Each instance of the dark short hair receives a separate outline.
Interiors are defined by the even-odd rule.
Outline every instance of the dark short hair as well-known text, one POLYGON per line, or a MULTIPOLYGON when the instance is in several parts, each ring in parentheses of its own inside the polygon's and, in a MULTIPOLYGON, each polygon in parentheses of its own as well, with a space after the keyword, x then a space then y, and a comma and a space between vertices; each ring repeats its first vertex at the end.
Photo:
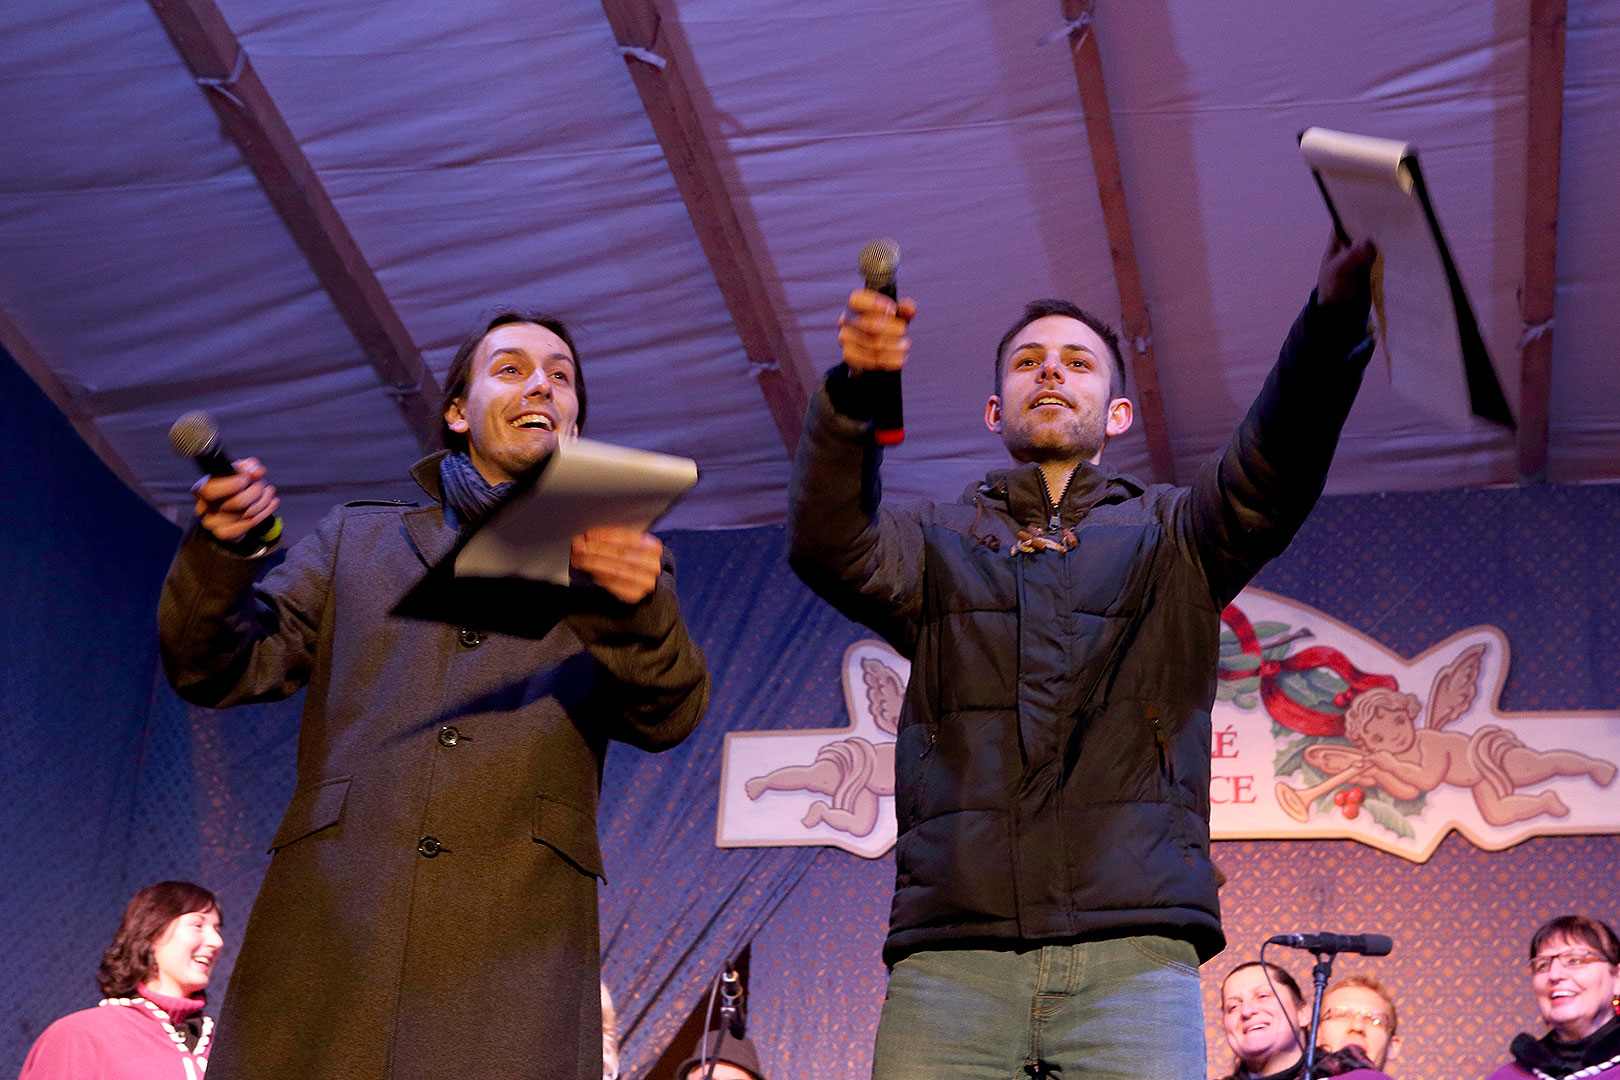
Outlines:
POLYGON ((1274 983, 1280 983, 1289 991, 1293 998, 1293 1006, 1296 1010, 1304 1004, 1304 998, 1300 986, 1292 975, 1279 965, 1268 962, 1250 961, 1235 966, 1223 977, 1221 985, 1223 994, 1225 984, 1233 975, 1242 970, 1254 967, 1264 967, 1270 974, 1274 983))
POLYGON ((998 343, 994 359, 993 384, 995 393, 999 395, 1001 391, 1005 353, 1009 343, 1028 325, 1041 318, 1054 315, 1077 320, 1092 329, 1108 345, 1113 366, 1110 377, 1110 397, 1117 398, 1125 396, 1126 384, 1125 367, 1117 333, 1106 322, 1069 301, 1050 298, 1044 298, 1028 302, 1021 317, 1004 333, 998 343))
POLYGON ((1532 937, 1529 948, 1529 958, 1533 960, 1548 941, 1560 937, 1566 940, 1586 944, 1605 957, 1610 964, 1620 964, 1620 941, 1614 929, 1604 922, 1584 915, 1571 913, 1550 920, 1538 928, 1532 937))
POLYGON ((579 353, 565 324, 558 317, 536 312, 504 308, 497 310, 482 328, 467 336, 457 349, 446 376, 445 386, 440 406, 441 436, 446 447, 453 451, 465 453, 468 448, 466 436, 451 430, 443 417, 444 412, 464 396, 470 376, 471 359, 478 346, 490 332, 501 326, 513 324, 532 324, 548 330, 561 339, 568 348, 574 365, 574 386, 577 403, 576 428, 583 433, 586 415, 586 389, 579 353))
POLYGON ((1388 1007, 1389 1023, 1389 1036, 1393 1038, 1398 1032, 1398 1014, 1395 1001, 1382 982, 1375 977, 1367 975, 1354 974, 1336 981, 1326 989, 1324 996, 1342 988, 1358 987, 1371 991, 1381 998, 1388 1007))
POLYGON ((100 963, 97 979, 102 994, 107 997, 123 997, 135 993, 138 986, 150 979, 154 972, 153 943, 174 920, 193 912, 219 912, 219 906, 215 894, 200 886, 186 881, 165 881, 143 888, 129 901, 114 940, 106 949, 100 963))

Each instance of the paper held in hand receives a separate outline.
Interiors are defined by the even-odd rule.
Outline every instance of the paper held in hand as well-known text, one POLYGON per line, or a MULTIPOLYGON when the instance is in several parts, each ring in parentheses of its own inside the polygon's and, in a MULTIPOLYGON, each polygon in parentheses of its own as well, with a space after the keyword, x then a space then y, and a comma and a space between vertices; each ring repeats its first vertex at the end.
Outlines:
POLYGON ((623 447, 582 438, 565 441, 540 465, 533 480, 520 480, 511 494, 467 540, 454 559, 456 577, 521 578, 568 585, 571 539, 594 525, 623 525, 647 530, 697 481, 697 466, 691 459, 623 447))
POLYGON ((1374 314, 1392 388, 1403 398, 1458 427, 1468 426, 1470 414, 1513 428, 1513 420, 1490 361, 1462 283, 1426 191, 1415 150, 1407 143, 1312 127, 1300 134, 1300 151, 1314 174, 1341 238, 1349 242, 1371 237, 1379 252, 1373 280, 1374 314))

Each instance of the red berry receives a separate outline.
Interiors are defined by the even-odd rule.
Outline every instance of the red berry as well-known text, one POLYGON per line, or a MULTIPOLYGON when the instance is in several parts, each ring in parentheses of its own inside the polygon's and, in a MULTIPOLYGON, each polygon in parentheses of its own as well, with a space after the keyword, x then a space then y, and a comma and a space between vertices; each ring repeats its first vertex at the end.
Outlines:
POLYGON ((1348 796, 1348 791, 1341 788, 1334 793, 1333 798, 1333 803, 1337 806, 1343 807, 1346 803, 1348 796))
POLYGON ((1359 805, 1364 801, 1365 793, 1360 786, 1354 786, 1348 789, 1346 802, 1359 805))
POLYGON ((1355 803, 1350 803, 1344 807, 1342 811, 1346 819, 1353 819, 1357 817, 1360 811, 1360 807, 1355 803))

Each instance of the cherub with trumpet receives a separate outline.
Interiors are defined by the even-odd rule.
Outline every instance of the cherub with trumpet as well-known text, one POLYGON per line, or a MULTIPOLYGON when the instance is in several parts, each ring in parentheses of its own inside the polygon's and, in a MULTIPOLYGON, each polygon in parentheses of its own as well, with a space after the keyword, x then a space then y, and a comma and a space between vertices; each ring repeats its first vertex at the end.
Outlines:
POLYGON ((1353 747, 1317 746, 1306 751, 1307 762, 1335 775, 1305 793, 1279 783, 1277 797, 1284 810, 1301 822, 1307 819, 1311 802, 1319 794, 1349 783, 1379 786, 1397 800, 1412 800, 1445 784, 1469 788, 1485 823, 1501 827, 1542 815, 1566 817, 1570 810, 1553 790, 1524 794, 1517 789, 1561 776, 1587 776, 1604 788, 1614 781, 1617 769, 1612 763, 1566 749, 1539 751, 1525 745, 1515 734, 1497 725, 1485 725, 1468 734, 1444 730, 1471 708, 1477 696, 1482 661, 1487 645, 1480 643, 1469 647, 1438 673, 1430 693, 1426 725, 1416 725, 1424 703, 1415 695, 1377 686, 1356 695, 1344 714, 1344 734, 1353 747))

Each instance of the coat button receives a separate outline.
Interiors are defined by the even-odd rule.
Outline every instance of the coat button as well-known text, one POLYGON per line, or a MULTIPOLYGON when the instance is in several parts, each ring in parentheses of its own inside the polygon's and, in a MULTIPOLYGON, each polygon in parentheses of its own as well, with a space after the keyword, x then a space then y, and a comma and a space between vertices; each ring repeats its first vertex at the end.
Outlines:
POLYGON ((441 843, 435 836, 424 836, 419 841, 417 847, 418 852, 424 857, 431 858, 445 850, 441 843))
POLYGON ((438 733, 438 742, 445 747, 455 747, 463 736, 455 726, 443 726, 438 733))
POLYGON ((459 643, 464 647, 469 649, 474 648, 481 644, 484 636, 480 633, 472 629, 464 628, 459 631, 458 636, 459 643))

